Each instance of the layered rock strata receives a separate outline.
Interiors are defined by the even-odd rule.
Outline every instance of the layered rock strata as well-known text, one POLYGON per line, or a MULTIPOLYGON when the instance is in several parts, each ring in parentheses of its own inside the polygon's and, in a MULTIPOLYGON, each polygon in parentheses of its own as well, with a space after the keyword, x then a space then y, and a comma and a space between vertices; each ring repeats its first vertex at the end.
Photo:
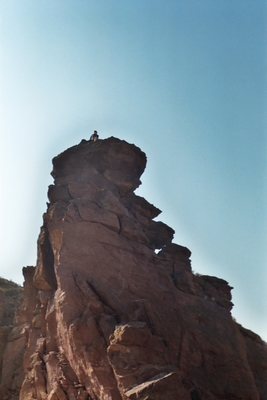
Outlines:
POLYGON ((53 159, 54 184, 48 188, 49 204, 38 241, 38 259, 33 278, 30 322, 27 326, 27 340, 24 357, 24 379, 19 399, 58 400, 138 400, 226 400, 267 400, 267 348, 259 337, 239 326, 231 317, 231 288, 224 280, 208 276, 196 276, 192 273, 189 250, 172 242, 174 231, 163 223, 155 220, 161 210, 134 194, 146 165, 146 156, 140 149, 116 138, 93 142, 83 141, 53 159))

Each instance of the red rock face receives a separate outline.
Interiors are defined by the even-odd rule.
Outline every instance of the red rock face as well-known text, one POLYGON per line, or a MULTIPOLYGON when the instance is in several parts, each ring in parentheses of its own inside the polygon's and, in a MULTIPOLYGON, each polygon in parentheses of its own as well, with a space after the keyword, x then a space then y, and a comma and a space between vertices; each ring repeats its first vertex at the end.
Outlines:
POLYGON ((73 399, 114 400, 138 399, 147 400, 213 400, 218 399, 261 400, 266 399, 267 350, 259 337, 248 338, 231 317, 231 289, 224 280, 213 277, 192 275, 190 261, 190 251, 186 248, 172 243, 174 230, 161 222, 153 221, 161 211, 133 192, 138 186, 146 164, 146 156, 139 148, 114 138, 93 142, 84 141, 53 159, 54 168, 52 174, 56 182, 49 187, 49 205, 38 242, 38 260, 33 279, 36 293, 24 359, 25 378, 20 393, 20 400, 39 399, 54 400, 73 399), (260 352, 265 361, 260 361, 260 352))
MULTIPOLYGON (((27 346, 31 347, 28 341, 28 335, 33 326, 33 312, 35 307, 37 291, 32 284, 32 279, 34 271, 34 267, 29 267, 23 269, 25 279, 24 288, 20 287, 14 283, 0 278, 0 292, 1 296, 0 303, 1 316, 0 321, 0 400, 18 399, 19 394, 25 375, 23 365, 23 359, 27 346)), ((34 341, 34 352, 36 346, 34 341)))

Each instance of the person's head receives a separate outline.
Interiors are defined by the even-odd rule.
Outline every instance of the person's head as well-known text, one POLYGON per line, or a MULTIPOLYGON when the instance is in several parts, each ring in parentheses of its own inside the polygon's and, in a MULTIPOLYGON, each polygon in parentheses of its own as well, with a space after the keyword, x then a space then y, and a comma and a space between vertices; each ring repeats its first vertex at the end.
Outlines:
POLYGON ((98 131, 94 130, 94 134, 97 134, 97 132, 98 131))

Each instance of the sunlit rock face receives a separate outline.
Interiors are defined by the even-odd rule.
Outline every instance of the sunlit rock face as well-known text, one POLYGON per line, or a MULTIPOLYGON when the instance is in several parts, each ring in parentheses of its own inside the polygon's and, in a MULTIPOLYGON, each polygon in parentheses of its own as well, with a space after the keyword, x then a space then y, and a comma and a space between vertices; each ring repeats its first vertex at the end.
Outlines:
POLYGON ((146 156, 138 147, 115 138, 95 142, 83 141, 54 158, 52 175, 55 182, 48 189, 49 203, 38 241, 37 265, 34 272, 32 289, 35 296, 33 300, 24 361, 24 378, 19 400, 39 399, 54 400, 73 399, 114 400, 138 399, 147 400, 201 400, 228 399, 251 400, 266 399, 267 350, 260 338, 238 326, 231 317, 231 288, 224 280, 206 276, 195 276, 191 271, 190 250, 172 242, 174 230, 163 223, 153 219, 161 213, 159 209, 134 193, 146 165, 146 156))

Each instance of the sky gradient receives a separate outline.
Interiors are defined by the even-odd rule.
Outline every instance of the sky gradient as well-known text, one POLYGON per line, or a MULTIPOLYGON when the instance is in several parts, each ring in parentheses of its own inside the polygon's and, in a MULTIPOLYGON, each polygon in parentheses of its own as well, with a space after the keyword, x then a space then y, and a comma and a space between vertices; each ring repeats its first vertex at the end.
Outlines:
POLYGON ((267 123, 266 110, 267 101, 266 82, 267 7, 265 1, 201 0, 0 0, 0 43, 1 215, 1 276, 22 284, 22 266, 36 264, 36 243, 46 206, 48 185, 52 183, 52 158, 69 147, 89 138, 95 128, 102 138, 114 136, 137 145, 147 154, 148 165, 141 179, 143 184, 136 192, 161 209, 162 213, 158 218, 172 227, 176 232, 174 242, 188 247, 192 252, 192 267, 195 272, 219 277, 228 281, 233 288, 234 317, 245 327, 257 333, 267 340, 267 275, 266 270, 267 260, 266 239, 267 235, 266 134, 267 123))

